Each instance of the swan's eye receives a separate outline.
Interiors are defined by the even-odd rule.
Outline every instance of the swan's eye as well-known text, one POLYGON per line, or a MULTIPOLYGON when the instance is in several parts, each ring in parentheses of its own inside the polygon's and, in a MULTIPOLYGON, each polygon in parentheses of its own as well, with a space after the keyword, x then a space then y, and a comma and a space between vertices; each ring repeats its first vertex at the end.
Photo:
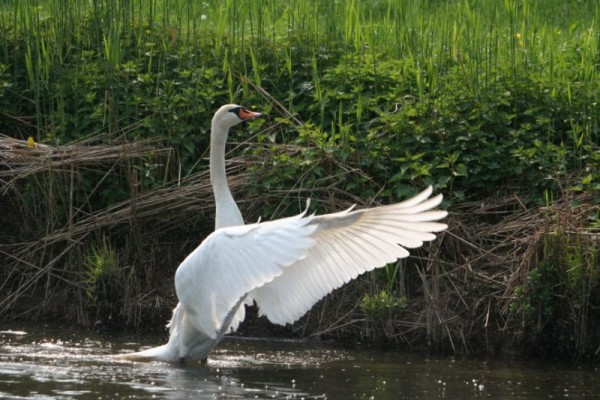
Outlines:
POLYGON ((240 106, 241 107, 235 107, 229 110, 229 112, 231 112, 235 114, 239 117, 240 115, 240 111, 244 108, 240 106))

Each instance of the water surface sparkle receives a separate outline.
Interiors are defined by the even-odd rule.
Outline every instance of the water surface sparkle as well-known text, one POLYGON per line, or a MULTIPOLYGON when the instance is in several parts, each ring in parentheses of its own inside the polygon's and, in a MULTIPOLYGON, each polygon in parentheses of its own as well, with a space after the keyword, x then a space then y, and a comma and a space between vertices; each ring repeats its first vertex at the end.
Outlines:
POLYGON ((424 399, 513 398, 517 399, 560 398, 599 398, 600 386, 596 382, 599 368, 543 363, 507 361, 466 360, 443 357, 426 357, 420 354, 342 349, 326 344, 259 340, 225 340, 213 354, 205 367, 197 364, 182 367, 161 363, 132 363, 114 359, 112 355, 158 344, 165 340, 164 336, 101 335, 97 333, 41 326, 31 329, 21 327, 0 331, 0 399, 99 399, 120 398, 150 399, 155 398, 176 399, 253 398, 288 399, 424 399))

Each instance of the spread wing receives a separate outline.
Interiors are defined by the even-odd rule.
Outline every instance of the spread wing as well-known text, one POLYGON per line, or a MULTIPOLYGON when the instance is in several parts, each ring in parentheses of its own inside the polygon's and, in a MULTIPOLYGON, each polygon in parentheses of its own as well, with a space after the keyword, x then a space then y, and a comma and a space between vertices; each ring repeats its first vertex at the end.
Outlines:
MULTIPOLYGON (((247 293, 264 285, 283 273, 284 269, 302 258, 314 243, 310 236, 317 228, 309 224, 310 220, 303 218, 304 213, 297 216, 266 223, 230 227, 219 229, 207 237, 182 263, 178 268, 175 277, 175 286, 178 297, 194 327, 210 337, 215 338, 233 323, 226 320, 236 316, 230 313, 247 293)), ((232 321, 237 325, 238 321, 232 321)))
POLYGON ((447 228, 445 224, 432 222, 446 217, 447 211, 431 210, 442 202, 442 194, 429 199, 432 189, 430 187, 418 195, 402 203, 355 211, 348 210, 338 213, 321 216, 307 217, 309 221, 308 226, 317 227, 312 235, 315 245, 307 250, 305 256, 286 268, 284 273, 278 276, 270 282, 253 291, 250 295, 256 301, 261 313, 274 323, 281 324, 292 323, 302 316, 316 303, 333 290, 361 274, 408 256, 409 252, 405 250, 422 246, 423 242, 435 239, 435 232, 439 232, 447 228))
POLYGON ((329 292, 361 274, 409 255, 407 248, 415 248, 435 238, 434 233, 447 229, 445 224, 433 222, 447 216, 446 211, 431 210, 442 202, 442 195, 430 198, 432 187, 402 203, 355 211, 350 210, 322 216, 297 216, 265 223, 223 228, 214 232, 193 252, 184 261, 177 270, 175 282, 178 297, 195 327, 214 339, 230 327, 235 329, 244 316, 243 311, 232 312, 245 296, 257 303, 261 313, 276 324, 293 323, 329 292))

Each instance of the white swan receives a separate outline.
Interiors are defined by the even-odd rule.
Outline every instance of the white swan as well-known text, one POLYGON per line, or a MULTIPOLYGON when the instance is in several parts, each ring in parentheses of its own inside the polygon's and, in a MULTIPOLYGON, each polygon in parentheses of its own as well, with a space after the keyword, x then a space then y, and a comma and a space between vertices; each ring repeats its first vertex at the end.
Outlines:
POLYGON ((170 336, 166 345, 134 353, 118 355, 121 359, 137 361, 153 360, 182 363, 186 360, 204 360, 225 334, 236 329, 245 316, 245 304, 256 303, 261 313, 274 323, 284 325, 296 321, 324 296, 360 274, 410 255, 406 248, 416 248, 436 237, 432 232, 442 232, 448 226, 434 221, 445 218, 447 211, 431 210, 442 202, 442 194, 429 198, 432 192, 431 187, 412 198, 400 203, 355 211, 351 208, 341 212, 319 216, 300 214, 296 216, 273 221, 246 225, 228 187, 225 171, 225 147, 229 129, 242 121, 255 118, 262 115, 237 105, 225 105, 214 114, 211 127, 210 176, 216 203, 216 229, 179 266, 175 275, 175 288, 179 300, 169 324, 170 336))

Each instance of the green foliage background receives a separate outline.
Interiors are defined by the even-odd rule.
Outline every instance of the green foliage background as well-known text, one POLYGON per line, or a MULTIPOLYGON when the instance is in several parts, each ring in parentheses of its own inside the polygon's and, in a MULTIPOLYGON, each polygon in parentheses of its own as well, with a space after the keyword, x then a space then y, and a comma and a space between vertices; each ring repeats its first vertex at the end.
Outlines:
MULTIPOLYGON (((301 130, 289 129, 274 139, 318 149, 299 156, 313 159, 287 160, 294 165, 315 165, 327 154, 366 172, 385 194, 398 198, 427 183, 448 190, 459 199, 471 194, 484 195, 510 189, 527 188, 538 195, 573 174, 587 177, 583 185, 597 187, 598 104, 598 5, 589 0, 571 8, 557 1, 404 1, 353 2, 287 1, 198 2, 186 1, 31 1, 5 2, 1 10, 0 104, 3 110, 0 130, 7 135, 49 143, 66 143, 103 130, 132 139, 160 135, 174 150, 182 169, 189 172, 207 141, 210 116, 220 103, 234 101, 270 111, 244 79, 258 85, 307 123, 301 130)), ((358 185, 367 197, 374 194, 360 182, 348 182, 351 189, 358 185)), ((319 169, 311 179, 319 179, 319 169)))

